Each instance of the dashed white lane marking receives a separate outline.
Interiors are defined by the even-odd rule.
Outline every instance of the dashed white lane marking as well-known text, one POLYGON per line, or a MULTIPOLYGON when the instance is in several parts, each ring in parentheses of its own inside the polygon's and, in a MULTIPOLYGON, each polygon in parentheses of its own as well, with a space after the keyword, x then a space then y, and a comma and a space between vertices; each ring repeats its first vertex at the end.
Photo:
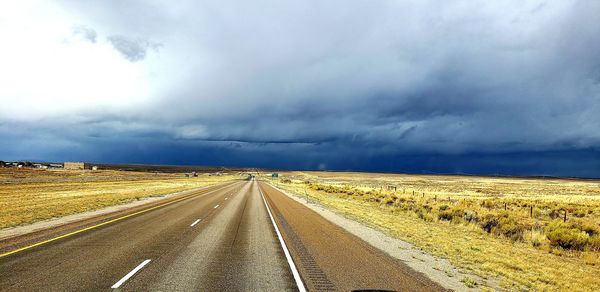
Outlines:
POLYGON ((197 219, 197 220, 193 222, 190 226, 192 227, 201 221, 199 220, 201 219, 197 219))
POLYGON ((282 247, 286 258, 292 272, 295 281, 298 288, 300 292, 306 292, 306 289, 300 277, 299 273, 284 241, 276 223, 262 191, 259 186, 258 188, 272 223, 275 229, 277 236, 282 247))
POLYGON ((151 261, 152 260, 148 259, 144 261, 131 271, 120 280, 112 286, 110 287, 113 289, 114 289, 118 288, 136 273, 151 261))
POLYGON ((215 209, 219 207, 219 205, 217 205, 214 207, 215 209))

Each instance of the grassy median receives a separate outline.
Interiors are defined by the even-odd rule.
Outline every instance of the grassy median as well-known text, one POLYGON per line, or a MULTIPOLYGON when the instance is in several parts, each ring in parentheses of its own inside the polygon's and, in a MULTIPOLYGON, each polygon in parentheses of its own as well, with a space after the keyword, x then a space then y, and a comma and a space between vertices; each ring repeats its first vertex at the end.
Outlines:
POLYGON ((104 207, 122 204, 148 197, 159 196, 175 192, 217 184, 239 177, 229 176, 213 176, 203 175, 187 178, 182 174, 168 174, 137 172, 113 171, 79 171, 0 168, 0 228, 11 227, 28 224, 43 220, 99 209, 104 207))
POLYGON ((600 291, 600 189, 600 181, 467 177, 453 176, 382 175, 370 174, 313 172, 303 173, 289 173, 279 180, 280 187, 319 202, 327 207, 375 227, 395 237, 408 241, 433 254, 447 258, 455 265, 485 277, 499 278, 501 287, 510 290, 532 289, 539 290, 600 291))

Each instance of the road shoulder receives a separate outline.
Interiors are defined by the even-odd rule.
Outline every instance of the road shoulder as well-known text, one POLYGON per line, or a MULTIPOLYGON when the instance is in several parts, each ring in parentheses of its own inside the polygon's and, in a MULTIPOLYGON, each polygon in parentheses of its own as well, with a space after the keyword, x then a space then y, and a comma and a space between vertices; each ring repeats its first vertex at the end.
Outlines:
POLYGON ((461 281, 466 278, 474 279, 479 282, 489 282, 476 275, 466 273, 453 265, 446 259, 436 257, 423 251, 409 243, 385 234, 373 228, 334 212, 314 202, 307 203, 306 199, 299 195, 279 188, 269 183, 269 185, 299 203, 314 211, 326 219, 392 257, 401 261, 414 270, 421 273, 444 288, 459 291, 475 291, 478 289, 466 287, 461 281))

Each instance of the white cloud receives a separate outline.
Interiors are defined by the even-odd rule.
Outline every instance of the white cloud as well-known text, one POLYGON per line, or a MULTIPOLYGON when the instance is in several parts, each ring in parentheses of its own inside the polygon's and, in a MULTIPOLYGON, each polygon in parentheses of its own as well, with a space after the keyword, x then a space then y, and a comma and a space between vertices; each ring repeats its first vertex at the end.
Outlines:
POLYGON ((2 4, 1 10, 0 35, 3 43, 0 53, 0 79, 2 83, 0 90, 0 116, 16 120, 33 120, 95 110, 99 108, 116 109, 133 106, 150 99, 152 92, 146 64, 133 64, 124 58, 108 43, 102 39, 91 42, 73 33, 73 27, 77 26, 78 18, 66 12, 50 2, 40 2, 12 2, 17 4, 2 4))

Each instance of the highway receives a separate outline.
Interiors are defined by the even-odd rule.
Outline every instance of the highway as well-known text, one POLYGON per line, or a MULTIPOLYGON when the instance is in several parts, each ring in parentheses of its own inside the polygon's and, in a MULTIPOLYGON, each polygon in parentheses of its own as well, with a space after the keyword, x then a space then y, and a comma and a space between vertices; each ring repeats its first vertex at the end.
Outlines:
POLYGON ((283 194, 265 183, 256 181, 238 181, 199 191, 180 199, 107 222, 55 240, 0 257, 0 291, 96 291, 109 290, 132 291, 301 291, 346 291, 368 289, 407 291, 439 291, 444 289, 425 277, 328 221, 313 211, 283 194))

